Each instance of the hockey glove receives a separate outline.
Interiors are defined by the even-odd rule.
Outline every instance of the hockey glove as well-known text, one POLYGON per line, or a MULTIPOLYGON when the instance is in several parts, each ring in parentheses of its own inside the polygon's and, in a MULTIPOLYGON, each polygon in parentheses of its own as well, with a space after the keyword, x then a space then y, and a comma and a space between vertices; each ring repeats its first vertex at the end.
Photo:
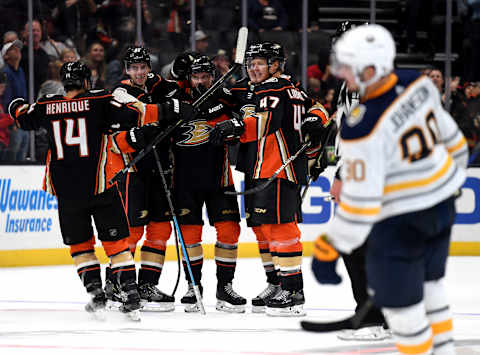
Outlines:
POLYGON ((18 108, 26 103, 26 100, 22 98, 19 97, 11 101, 8 107, 8 112, 13 119, 16 119, 16 112, 18 108))
POLYGON ((314 255, 312 259, 312 270, 318 282, 324 284, 337 284, 341 283, 342 279, 336 272, 336 267, 339 256, 338 253, 328 240, 327 235, 323 234, 316 239, 314 246, 314 255))
POLYGON ((309 164, 309 175, 312 179, 312 181, 316 181, 318 179, 319 175, 323 173, 327 167, 328 165, 328 161, 326 152, 323 150, 320 154, 315 160, 314 158, 314 163, 310 166, 309 164))
POLYGON ((162 130, 157 126, 152 124, 149 124, 144 126, 131 128, 127 133, 126 136, 127 143, 133 148, 138 151, 142 149, 152 141, 162 130))
POLYGON ((245 125, 243 121, 236 118, 232 118, 232 119, 217 123, 209 135, 209 142, 214 145, 219 146, 224 145, 226 141, 227 141, 239 138, 243 133, 245 129, 245 125))
POLYGON ((301 129, 302 135, 308 139, 306 140, 311 142, 311 146, 314 147, 319 146, 322 141, 325 137, 331 124, 328 123, 324 125, 322 117, 312 114, 305 116, 302 122, 301 129))
POLYGON ((160 123, 172 124, 176 122, 181 119, 188 121, 194 118, 194 111, 193 107, 189 104, 181 101, 177 99, 171 99, 163 103, 158 105, 159 111, 158 119, 160 123))
POLYGON ((186 52, 181 54, 176 57, 173 63, 172 67, 170 71, 171 76, 176 80, 185 80, 189 71, 194 58, 191 54, 186 52))

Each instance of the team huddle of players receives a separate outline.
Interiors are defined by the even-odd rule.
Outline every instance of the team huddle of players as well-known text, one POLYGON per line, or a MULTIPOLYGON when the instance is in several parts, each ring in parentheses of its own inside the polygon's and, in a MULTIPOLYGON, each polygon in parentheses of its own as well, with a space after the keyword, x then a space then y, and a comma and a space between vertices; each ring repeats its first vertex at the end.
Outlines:
MULTIPOLYGON (((175 298, 157 289, 165 258, 166 244, 172 233, 172 216, 158 167, 159 162, 171 194, 188 255, 195 284, 201 286, 203 258, 202 241, 202 207, 206 206, 210 223, 216 230, 215 256, 217 283, 217 311, 244 312, 247 301, 232 288, 236 265, 240 215, 236 196, 224 194, 234 189, 228 151, 229 145, 239 144, 237 169, 244 173, 246 189, 261 184, 305 144, 309 143, 307 154, 300 156, 287 166, 267 188, 244 199, 247 223, 257 236, 260 253, 267 277, 267 287, 252 301, 253 311, 277 315, 303 314, 302 246, 297 222, 301 222, 299 186, 306 183, 308 172, 307 159, 316 160, 322 140, 330 128, 328 114, 322 106, 308 97, 283 71, 285 56, 281 45, 269 42, 250 45, 246 53, 245 66, 248 77, 238 82, 231 90, 220 89, 206 102, 194 110, 191 104, 215 82, 216 71, 210 57, 185 52, 175 59, 171 73, 174 80, 168 80, 152 72, 148 51, 142 47, 130 47, 124 57, 127 78, 112 92, 88 89, 90 74, 87 67, 79 62, 64 64, 61 73, 67 96, 46 96, 31 106, 17 99, 9 110, 23 129, 45 128, 49 132, 50 144, 44 187, 58 197, 60 225, 64 242, 69 246, 80 277, 92 298, 86 310, 94 312, 105 307, 138 314, 138 310, 173 311, 175 298), (179 120, 183 121, 171 134, 156 145, 156 154, 149 152, 114 183, 111 177, 126 166, 155 137, 179 120), (90 216, 94 218, 99 238, 110 260, 104 287, 101 280, 99 262, 94 253, 94 239, 90 216), (140 266, 137 279, 133 257, 137 244, 144 235, 145 239, 140 249, 140 266), (62 108, 83 106, 81 110, 62 110, 62 108)), ((181 300, 187 312, 198 311, 192 282, 186 271, 189 288, 181 300)))
MULTIPOLYGON (((156 288, 163 268, 167 241, 172 233, 172 211, 167 197, 171 195, 191 266, 193 281, 187 272, 188 290, 181 300, 187 312, 198 312, 195 295, 201 288, 203 258, 202 239, 202 206, 206 206, 210 223, 217 231, 215 254, 217 285, 217 311, 244 312, 247 301, 231 287, 236 267, 240 214, 234 191, 228 151, 229 145, 239 144, 236 169, 245 174, 245 188, 256 192, 244 197, 247 224, 256 235, 268 285, 252 302, 252 310, 275 316, 303 316, 302 244, 297 223, 302 222, 300 188, 326 168, 322 153, 333 126, 323 106, 311 99, 283 71, 285 56, 280 44, 265 42, 249 46, 245 56, 246 78, 237 82, 231 90, 219 90, 202 105, 191 105, 215 82, 215 68, 209 58, 191 52, 179 55, 172 66, 172 82, 152 73, 149 55, 143 47, 129 47, 124 59, 128 79, 111 93, 103 90, 88 90, 89 69, 80 62, 64 64, 61 73, 66 95, 46 96, 30 106, 21 99, 14 100, 8 109, 22 129, 33 130, 42 127, 49 132, 50 144, 45 177, 45 189, 57 196, 60 226, 64 243, 68 244, 80 277, 92 298, 85 310, 97 314, 107 307, 117 307, 133 319, 139 319, 139 309, 173 311, 175 299, 156 288), (95 256, 92 217, 110 263, 103 286, 99 261, 95 256), (129 162, 160 134, 165 138, 132 167, 129 162), (146 237, 140 249, 141 266, 137 276, 133 255, 142 236, 146 237), (111 177, 129 166, 128 172, 114 182, 111 177), (285 167, 271 183, 266 184, 281 165, 285 167), (176 126, 170 136, 163 133, 176 126)), ((340 252, 344 257, 359 308, 359 325, 380 324, 386 320, 396 340, 397 350, 403 354, 455 354, 452 320, 443 282, 452 226, 455 218, 455 196, 465 180, 468 155, 466 140, 450 115, 442 107, 439 94, 432 82, 415 71, 394 71, 395 43, 390 33, 380 25, 364 25, 345 31, 333 45, 330 66, 332 73, 344 81, 339 91, 340 149, 343 163, 331 190, 339 206, 326 234, 315 242, 314 274, 320 282, 339 283, 334 266, 340 252)), ((315 324, 303 322, 304 329, 315 330, 315 324)))

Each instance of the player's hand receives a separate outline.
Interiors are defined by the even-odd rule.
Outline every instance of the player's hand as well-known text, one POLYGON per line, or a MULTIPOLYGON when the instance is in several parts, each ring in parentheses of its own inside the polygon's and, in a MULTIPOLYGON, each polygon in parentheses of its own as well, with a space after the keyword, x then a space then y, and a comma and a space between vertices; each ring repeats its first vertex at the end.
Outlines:
POLYGON ((19 97, 11 101, 8 107, 8 112, 13 119, 16 119, 16 110, 21 106, 26 103, 26 100, 22 98, 19 97))
POLYGON ((152 124, 148 124, 141 127, 136 127, 132 128, 127 132, 126 137, 127 143, 133 148, 138 151, 142 149, 147 145, 159 134, 161 130, 158 126, 152 124))
POLYGON ((173 63, 170 73, 173 78, 177 80, 182 80, 186 79, 192 63, 194 59, 194 58, 191 54, 186 52, 181 54, 176 57, 173 63))
POLYGON ((191 121, 194 117, 194 110, 192 106, 188 103, 181 101, 177 99, 170 99, 164 103, 159 104, 159 116, 158 118, 159 122, 164 123, 171 124, 175 123, 181 119, 185 121, 191 121))
POLYGON ((339 256, 339 254, 329 241, 327 234, 321 234, 314 243, 314 251, 312 261, 312 270, 318 282, 324 284, 339 284, 343 279, 337 274, 336 267, 339 256))
POLYGON ((322 141, 322 139, 325 135, 326 129, 323 125, 322 118, 315 115, 309 115, 303 119, 301 127, 302 134, 306 139, 306 140, 311 142, 311 147, 315 147, 319 145, 322 141))
POLYGON ((245 125, 243 121, 236 118, 232 118, 232 119, 217 123, 209 135, 209 142, 214 145, 219 146, 224 145, 226 141, 232 140, 240 137, 243 133, 245 129, 245 125))

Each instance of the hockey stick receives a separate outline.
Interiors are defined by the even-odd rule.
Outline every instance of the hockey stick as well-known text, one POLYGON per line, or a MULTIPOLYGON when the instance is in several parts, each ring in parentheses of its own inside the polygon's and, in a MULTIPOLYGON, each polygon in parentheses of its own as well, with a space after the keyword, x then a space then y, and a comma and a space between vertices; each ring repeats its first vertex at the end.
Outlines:
POLYGON ((368 299, 353 316, 342 320, 327 322, 320 322, 302 321, 301 326, 304 330, 308 331, 317 332, 329 332, 342 330, 347 329, 359 329, 362 322, 365 317, 372 307, 373 303, 371 299, 368 299))
MULTIPOLYGON (((233 74, 237 70, 242 67, 243 64, 248 36, 248 29, 245 27, 240 27, 238 34, 235 61, 231 68, 220 78, 204 93, 192 104, 194 111, 194 115, 198 114, 199 107, 205 103, 233 74)), ((120 176, 124 174, 147 154, 151 151, 153 147, 157 145, 174 131, 179 126, 186 122, 186 120, 182 118, 172 125, 167 128, 163 132, 158 135, 129 162, 123 169, 116 173, 114 177, 108 182, 111 184, 117 180, 120 176)))
MULTIPOLYGON (((173 206, 170 189, 168 187, 163 169, 160 160, 158 153, 153 145, 153 152, 155 156, 156 163, 159 171, 164 189, 174 224, 175 230, 175 234, 180 243, 187 268, 194 291, 196 298, 196 303, 199 308, 202 315, 206 314, 201 295, 199 287, 195 282, 191 268, 190 260, 187 252, 181 230, 178 223, 176 214, 173 206)), ((178 284, 180 273, 179 271, 177 278, 177 281, 174 292, 175 292, 178 284)))
POLYGON ((228 195, 247 195, 256 193, 265 189, 280 173, 302 153, 310 146, 311 142, 306 142, 300 147, 296 153, 286 160, 284 164, 277 169, 272 176, 267 179, 267 181, 253 188, 243 191, 238 192, 236 191, 225 191, 224 193, 228 195))

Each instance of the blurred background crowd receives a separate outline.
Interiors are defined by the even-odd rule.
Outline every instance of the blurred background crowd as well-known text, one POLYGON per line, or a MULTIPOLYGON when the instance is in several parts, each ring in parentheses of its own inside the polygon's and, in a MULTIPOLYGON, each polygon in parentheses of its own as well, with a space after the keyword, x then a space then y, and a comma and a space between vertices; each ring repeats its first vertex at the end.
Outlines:
POLYGON ((480 139, 480 0, 308 0, 307 7, 302 1, 278 0, 32 0, 31 42, 27 1, 1 0, 0 6, 0 164, 44 163, 48 143, 44 132, 28 133, 16 128, 6 111, 11 100, 16 97, 23 97, 32 102, 43 95, 62 93, 63 88, 59 81, 59 70, 63 63, 81 59, 91 68, 93 88, 113 88, 126 77, 122 57, 127 46, 142 43, 151 53, 153 70, 168 78, 171 61, 181 52, 192 49, 212 57, 220 75, 228 71, 234 50, 238 28, 246 22, 249 29, 249 43, 269 40, 283 44, 288 57, 285 71, 295 78, 301 79, 309 94, 315 97, 330 111, 337 81, 330 73, 328 64, 331 38, 339 24, 346 20, 359 24, 372 22, 372 10, 375 22, 389 28, 397 43, 397 67, 418 69, 429 75, 441 92, 444 104, 459 124, 468 140, 472 152, 480 139), (451 22, 451 75, 444 77, 446 54, 446 19, 451 22), (302 50, 302 35, 304 26, 307 30, 306 52, 302 50), (447 16, 447 2, 451 3, 451 16, 447 16))

